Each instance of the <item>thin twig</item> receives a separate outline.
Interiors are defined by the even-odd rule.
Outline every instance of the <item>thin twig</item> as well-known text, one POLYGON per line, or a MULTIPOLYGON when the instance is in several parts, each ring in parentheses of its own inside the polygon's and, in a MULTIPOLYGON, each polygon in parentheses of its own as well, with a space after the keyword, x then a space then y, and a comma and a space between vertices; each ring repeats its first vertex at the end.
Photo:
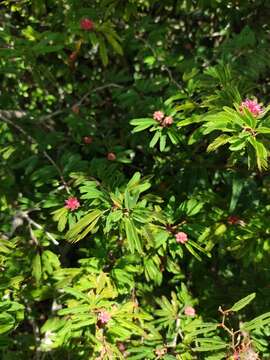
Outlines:
POLYGON ((171 345, 170 346, 170 347, 174 347, 175 348, 177 344, 177 340, 179 334, 181 338, 183 338, 182 334, 180 330, 180 327, 181 321, 180 317, 177 317, 176 322, 175 336, 171 345))
POLYGON ((52 234, 47 231, 39 224, 29 217, 28 213, 26 212, 21 212, 20 214, 22 218, 26 219, 30 226, 31 225, 32 225, 37 228, 43 231, 46 235, 55 245, 59 245, 59 242, 54 238, 52 234))
POLYGON ((110 84, 106 84, 96 88, 92 89, 89 90, 79 101, 74 104, 74 106, 79 106, 83 104, 88 98, 92 93, 100 91, 107 88, 114 87, 119 88, 123 88, 123 86, 117 84, 111 83, 110 84))
MULTIPOLYGON (((108 88, 112 87, 119 88, 124 88, 122 87, 124 86, 113 83, 108 83, 110 84, 106 84, 93 89, 91 89, 84 94, 81 99, 74 104, 72 105, 76 107, 81 105, 87 100, 90 95, 94 93, 102 90, 108 88)), ((67 111, 67 109, 58 109, 56 111, 46 115, 43 116, 38 120, 43 121, 49 119, 55 116, 63 113, 67 111)))

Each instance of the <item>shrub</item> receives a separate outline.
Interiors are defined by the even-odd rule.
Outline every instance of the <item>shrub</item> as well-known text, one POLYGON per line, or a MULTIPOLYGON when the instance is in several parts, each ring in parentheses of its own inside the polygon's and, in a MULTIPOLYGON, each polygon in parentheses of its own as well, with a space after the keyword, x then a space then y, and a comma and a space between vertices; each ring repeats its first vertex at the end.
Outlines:
POLYGON ((18 2, 7 0, 1 3, 0 60, 2 87, 0 94, 0 263, 1 271, 0 294, 0 350, 2 359, 94 359, 165 359, 270 359, 269 275, 268 271, 270 242, 269 213, 269 183, 268 168, 270 124, 269 106, 269 47, 268 3, 264 1, 181 1, 131 0, 57 1, 25 0, 18 2))

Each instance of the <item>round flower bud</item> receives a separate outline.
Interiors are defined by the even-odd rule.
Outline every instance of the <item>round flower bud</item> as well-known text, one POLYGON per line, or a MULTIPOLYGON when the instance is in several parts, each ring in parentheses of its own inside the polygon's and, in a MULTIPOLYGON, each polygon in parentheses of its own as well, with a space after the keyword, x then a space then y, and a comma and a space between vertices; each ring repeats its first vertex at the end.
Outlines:
POLYGON ((80 25, 81 29, 86 31, 90 31, 93 30, 94 26, 94 25, 93 21, 87 18, 85 18, 81 20, 80 25))
POLYGON ((177 244, 178 243, 179 243, 183 244, 187 242, 188 241, 188 237, 186 233, 184 232, 178 232, 175 236, 177 244))
POLYGON ((107 159, 110 161, 112 161, 116 160, 116 156, 115 153, 111 152, 110 151, 107 155, 107 159))
POLYGON ((87 136, 83 137, 83 140, 84 144, 91 144, 93 142, 93 138, 90 136, 87 136))
POLYGON ((187 306, 184 311, 184 313, 186 316, 190 316, 192 317, 196 315, 195 309, 193 307, 189 306, 187 306))

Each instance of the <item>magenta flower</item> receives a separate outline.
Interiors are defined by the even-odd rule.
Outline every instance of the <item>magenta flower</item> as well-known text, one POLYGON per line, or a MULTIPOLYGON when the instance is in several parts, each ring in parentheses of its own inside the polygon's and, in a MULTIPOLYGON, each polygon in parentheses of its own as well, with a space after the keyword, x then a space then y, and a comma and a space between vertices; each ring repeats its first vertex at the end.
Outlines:
POLYGON ((175 236, 177 244, 178 243, 179 243, 183 244, 187 242, 188 241, 188 237, 186 233, 184 232, 178 232, 175 236))
POLYGON ((173 123, 173 118, 171 116, 167 116, 163 121, 162 125, 168 127, 172 125, 173 123))
POLYGON ((164 114, 162 111, 156 111, 153 113, 153 117, 156 121, 161 122, 163 119, 165 115, 164 114))
POLYGON ((86 31, 90 31, 94 28, 94 24, 93 21, 87 18, 85 18, 81 20, 80 25, 81 29, 85 30, 86 31))
POLYGON ((187 306, 184 311, 184 313, 186 316, 190 316, 192 317, 196 315, 196 312, 194 308, 190 306, 187 306))
POLYGON ((73 211, 79 208, 80 206, 80 204, 77 198, 75 197, 70 197, 69 199, 65 200, 65 205, 66 203, 65 207, 70 210, 73 211))
POLYGON ((98 315, 98 320, 103 324, 109 323, 107 322, 111 319, 111 315, 106 311, 105 310, 101 310, 98 315))
POLYGON ((257 116, 261 114, 263 110, 262 111, 262 107, 258 104, 257 100, 253 100, 247 99, 246 100, 242 102, 239 109, 240 109, 240 112, 242 112, 244 107, 245 108, 247 109, 255 116, 257 116))

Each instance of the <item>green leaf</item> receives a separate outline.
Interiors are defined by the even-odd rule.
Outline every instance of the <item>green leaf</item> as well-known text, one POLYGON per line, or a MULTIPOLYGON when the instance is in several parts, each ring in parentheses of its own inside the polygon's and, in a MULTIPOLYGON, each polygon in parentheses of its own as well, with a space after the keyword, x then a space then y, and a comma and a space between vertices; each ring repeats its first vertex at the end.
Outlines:
POLYGON ((128 191, 133 190, 140 184, 141 176, 140 172, 135 172, 134 174, 127 184, 128 185, 126 187, 128 191))
POLYGON ((123 50, 120 44, 119 43, 113 36, 106 32, 104 32, 104 34, 106 37, 108 41, 113 48, 117 54, 122 55, 123 55, 123 50))
POLYGON ((202 260, 201 258, 193 248, 192 246, 187 243, 185 245, 188 250, 196 259, 200 261, 202 260))
POLYGON ((40 281, 42 276, 42 270, 41 259, 40 254, 36 254, 34 257, 32 265, 32 274, 34 277, 37 283, 38 285, 40 281))
POLYGON ((233 177, 232 188, 232 194, 229 208, 229 212, 233 212, 235 209, 240 196, 243 188, 244 180, 239 177, 235 176, 233 177))
POLYGON ((241 325, 241 329, 248 331, 256 330, 261 328, 262 326, 270 324, 270 312, 267 312, 247 322, 242 323, 241 325))
POLYGON ((249 139, 248 140, 255 150, 256 154, 257 165, 259 170, 266 169, 268 166, 268 152, 264 145, 260 142, 255 139, 251 136, 247 138, 249 139))
POLYGON ((257 128, 256 131, 256 132, 264 134, 270 134, 270 128, 261 126, 262 127, 257 128))
POLYGON ((246 145, 246 143, 247 139, 245 138, 231 137, 230 141, 229 141, 231 145, 229 146, 229 150, 234 151, 238 151, 243 149, 246 145))
POLYGON ((151 118, 137 118, 139 119, 134 119, 130 121, 130 124, 136 126, 141 126, 146 125, 146 124, 150 126, 152 125, 156 125, 157 123, 157 121, 151 118))
POLYGON ((217 350, 224 349, 227 347, 227 344, 223 343, 225 344, 214 345, 208 344, 210 345, 204 345, 193 349, 193 351, 200 352, 204 352, 213 351, 217 350))
MULTIPOLYGON (((65 287, 61 290, 64 292, 73 296, 77 299, 79 300, 83 300, 87 302, 87 303, 91 303, 91 298, 82 292, 74 288, 69 287, 65 287)), ((61 309, 60 311, 62 311, 61 309)))
POLYGON ((132 133, 135 133, 140 132, 150 127, 152 125, 146 124, 138 126, 136 126, 132 131, 132 133))
POLYGON ((166 144, 167 135, 165 134, 161 134, 160 139, 160 151, 163 152, 165 150, 166 144))
POLYGON ((211 256, 211 255, 207 253, 205 249, 203 248, 198 244, 190 239, 189 238, 188 243, 194 248, 195 248, 205 254, 209 256, 210 258, 211 256))
POLYGON ((150 148, 153 148, 155 146, 159 139, 161 135, 161 132, 160 131, 156 131, 152 139, 151 140, 150 144, 149 145, 150 148))
POLYGON ((128 244, 131 253, 135 253, 135 249, 136 250, 140 253, 142 253, 142 249, 141 244, 137 231, 133 222, 132 219, 126 218, 124 218, 125 228, 128 244))
POLYGON ((67 241, 74 242, 81 240, 84 236, 85 236, 92 230, 103 213, 100 209, 96 209, 86 215, 81 219, 74 225, 71 228, 67 233, 66 236, 67 241))
POLYGON ((8 332, 14 328, 15 326, 15 320, 10 314, 4 313, 5 314, 0 314, 0 334, 3 334, 8 332))
POLYGON ((246 306, 256 297, 256 293, 252 293, 242 299, 236 302, 229 310, 230 311, 237 312, 246 306))
POLYGON ((107 51, 104 40, 100 37, 98 38, 99 46, 99 52, 101 60, 102 60, 103 66, 107 66, 108 64, 108 56, 107 51))
POLYGON ((222 146, 229 142, 230 138, 231 137, 225 134, 223 134, 218 137, 210 144, 209 144, 207 148, 207 152, 210 152, 215 150, 221 146, 222 146))
POLYGON ((174 145, 177 145, 180 141, 180 139, 178 135, 174 129, 168 129, 168 132, 167 133, 171 141, 174 145))

